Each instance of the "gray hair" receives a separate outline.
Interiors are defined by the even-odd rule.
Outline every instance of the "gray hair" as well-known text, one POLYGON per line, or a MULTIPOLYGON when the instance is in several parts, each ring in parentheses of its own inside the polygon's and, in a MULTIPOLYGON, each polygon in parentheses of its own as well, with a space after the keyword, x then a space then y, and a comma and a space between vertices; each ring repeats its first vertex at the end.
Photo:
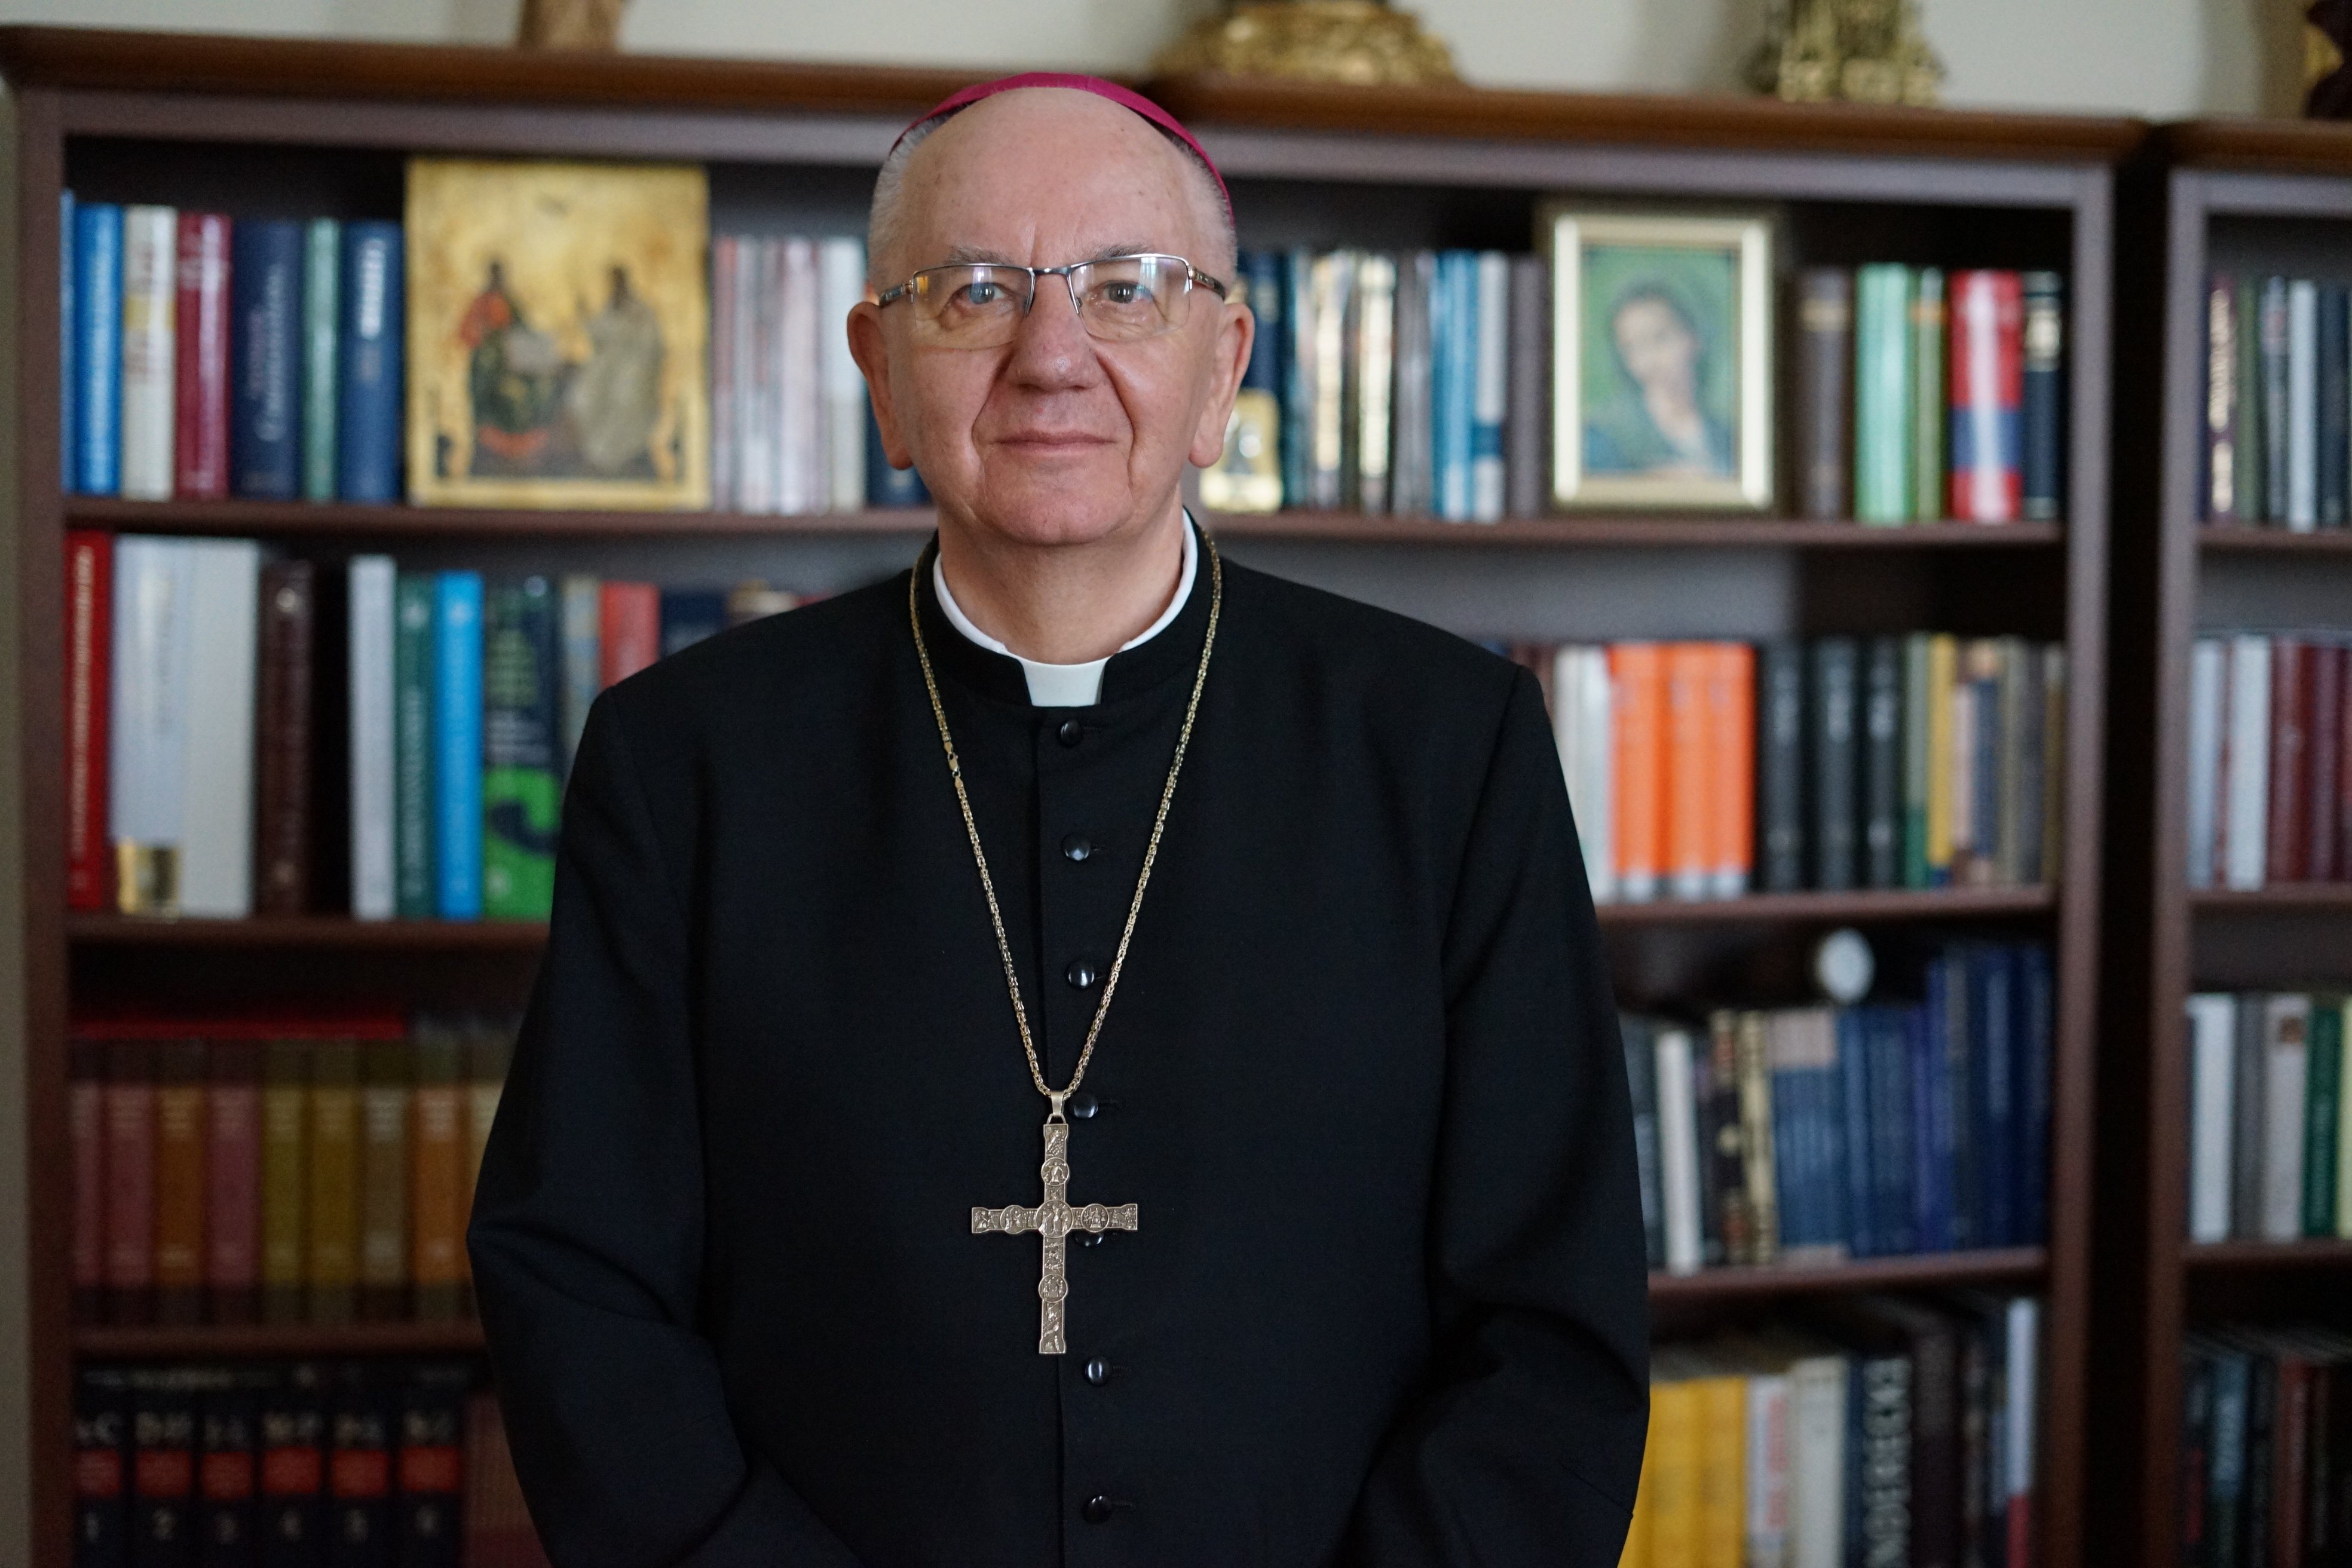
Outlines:
MULTIPOLYGON (((955 114, 960 109, 925 120, 908 129, 886 158, 877 175, 869 213, 867 251, 870 284, 878 291, 906 280, 901 277, 884 277, 885 258, 897 255, 905 227, 901 199, 907 167, 916 148, 955 114)), ((1210 258, 1192 259, 1229 284, 1237 265, 1237 236, 1234 216, 1216 175, 1202 155, 1162 127, 1143 121, 1181 153, 1190 172, 1193 196, 1209 220, 1204 226, 1218 251, 1210 258)))

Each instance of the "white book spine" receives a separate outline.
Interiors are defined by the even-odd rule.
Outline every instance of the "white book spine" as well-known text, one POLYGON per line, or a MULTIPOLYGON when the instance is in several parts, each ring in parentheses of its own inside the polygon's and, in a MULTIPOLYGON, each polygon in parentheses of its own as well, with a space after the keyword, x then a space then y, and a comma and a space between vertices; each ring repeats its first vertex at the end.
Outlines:
POLYGON ((350 561, 348 584, 350 796, 352 848, 352 914, 359 920, 389 920, 395 912, 394 826, 394 634, 395 565, 392 557, 381 554, 356 556, 350 561))
POLYGON ((1501 441, 1507 403, 1509 326, 1509 258, 1501 252, 1482 252, 1477 258, 1476 350, 1471 468, 1471 516, 1481 523, 1500 521, 1505 509, 1506 468, 1501 441))
POLYGON ((184 914, 239 919, 251 913, 255 686, 259 549, 252 541, 195 541, 185 545, 194 554, 194 632, 188 668, 189 703, 186 801, 180 906, 184 914))
POLYGON ((602 584, 597 576, 570 574, 561 579, 561 700, 562 731, 562 758, 564 776, 568 776, 587 721, 588 713, 601 689, 602 656, 601 635, 602 584))
POLYGON ((2189 998, 2191 1087, 2189 1163, 2189 1239, 2193 1242, 2225 1242, 2230 1235, 2236 1002, 2228 994, 2201 994, 2189 998))
POLYGON ((2265 637, 2240 637, 2231 639, 2227 723, 2222 776, 2226 785, 2221 830, 2225 841, 2227 886, 2241 889, 2261 889, 2265 879, 2268 816, 2271 689, 2271 644, 2265 637))
POLYGON ((862 240, 838 237, 823 241, 820 248, 821 307, 819 325, 825 395, 824 455, 826 506, 834 512, 856 512, 866 505, 866 384, 850 351, 846 323, 852 309, 865 298, 866 258, 862 240))
MULTIPOLYGON (((189 660, 193 638, 193 558, 184 541, 125 535, 116 539, 109 725, 109 839, 118 847, 178 853, 184 836, 189 660)), ((131 886, 120 889, 124 909, 142 909, 131 886)))
POLYGON ((1745 1568, 1786 1564, 1788 1560, 1790 1502, 1790 1378, 1782 1373, 1751 1375, 1747 1381, 1747 1399, 1745 1568))
POLYGON ((2290 531, 2313 531, 2316 523, 2316 438, 2317 354, 2316 284, 2307 279, 2295 279, 2288 286, 2288 462, 2286 521, 2290 531))
POLYGON ((815 247, 810 239, 795 237, 783 241, 781 302, 782 308, 779 509, 786 514, 804 514, 819 510, 824 500, 818 466, 823 407, 817 330, 819 305, 815 247))
POLYGON ((1703 1258, 1692 1036, 1682 1028, 1662 1028, 1654 1038, 1659 1147, 1667 1271, 1680 1276, 1698 1272, 1703 1258))
POLYGON ((1610 675, 1606 647, 1594 646, 1581 648, 1579 681, 1581 688, 1578 787, 1573 797, 1580 840, 1597 902, 1614 902, 1620 896, 1614 857, 1613 685, 1610 675))
POLYGON ((121 365, 120 467, 121 495, 130 499, 167 500, 173 494, 174 464, 175 318, 177 260, 177 216, 173 207, 131 205, 123 213, 121 365))
POLYGON ((2289 1241, 2301 1237, 2303 1169, 2310 998, 2305 994, 2284 994, 2269 997, 2264 1010, 2264 1101, 2263 1110, 2262 1235, 2266 1241, 2289 1241))
POLYGON ((1358 258, 1355 359, 1358 374, 1357 484, 1360 510, 1370 514, 1391 510, 1391 395, 1394 381, 1396 265, 1393 257, 1368 253, 1358 258))
POLYGON ((2217 821, 2228 661, 2226 643, 2215 638, 2200 638, 2193 644, 2190 662, 2187 884, 2193 889, 2213 886, 2219 841, 2217 821))
POLYGON ((772 513, 775 510, 777 447, 774 398, 780 368, 782 313, 777 295, 780 245, 774 238, 744 238, 739 253, 739 284, 734 307, 738 318, 737 483, 739 510, 746 513, 772 513))
POLYGON ((1788 1562, 1791 1568, 1844 1568, 1845 1449, 1849 1363, 1843 1356, 1829 1355, 1801 1360, 1790 1367, 1790 1458, 1788 1562))
POLYGON ((720 235, 711 238, 711 338, 709 357, 711 442, 710 476, 712 510, 726 512, 738 509, 737 473, 740 384, 744 342, 736 335, 737 299, 740 287, 740 261, 744 243, 739 237, 720 235))
POLYGON ((2006 1311, 2006 1331, 2004 1431, 2001 1443, 2005 1494, 2013 1511, 2032 1496, 2037 1458, 2035 1442, 2038 1422, 2039 1301, 2031 1296, 2011 1300, 2006 1311))

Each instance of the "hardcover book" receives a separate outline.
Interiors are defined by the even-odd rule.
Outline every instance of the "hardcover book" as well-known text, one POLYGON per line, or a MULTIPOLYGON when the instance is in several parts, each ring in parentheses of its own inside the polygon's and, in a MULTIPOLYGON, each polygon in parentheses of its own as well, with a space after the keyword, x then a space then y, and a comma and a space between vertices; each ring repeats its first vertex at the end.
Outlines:
POLYGON ((482 913, 491 919, 544 920, 551 907, 558 807, 561 729, 560 649, 555 594, 548 578, 533 576, 495 584, 487 594, 484 612, 482 676, 482 913))
POLYGON ((231 235, 231 490, 251 499, 290 500, 300 494, 302 337, 305 236, 302 225, 293 221, 248 219, 233 224, 231 235))
POLYGON ((230 219, 218 214, 184 213, 178 216, 176 302, 174 307, 176 401, 174 493, 184 498, 219 499, 228 493, 229 265, 230 219))

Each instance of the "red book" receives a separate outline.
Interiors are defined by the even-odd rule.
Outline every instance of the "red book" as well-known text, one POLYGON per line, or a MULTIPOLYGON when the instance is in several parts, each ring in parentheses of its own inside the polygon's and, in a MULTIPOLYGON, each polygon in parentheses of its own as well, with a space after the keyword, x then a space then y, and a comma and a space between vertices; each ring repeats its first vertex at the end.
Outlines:
POLYGON ((108 1319, 120 1324, 151 1321, 153 1310, 154 1172, 155 1102, 152 1043, 117 1040, 107 1046, 107 1079, 103 1094, 105 1177, 105 1282, 108 1319))
POLYGON ((206 1282, 214 1322, 251 1322, 257 1311, 259 1275, 259 1101, 263 1048, 258 1040, 215 1041, 210 1046, 206 1150, 206 1282))
POLYGON ((660 656, 660 602, 658 587, 649 584, 607 581, 601 584, 601 686, 609 687, 654 663, 660 656))
POLYGON ((2271 752, 2268 776, 2270 794, 2267 814, 2266 880, 2273 882, 2304 880, 2306 875, 2306 831, 2308 825, 2304 792, 2307 781, 2306 740, 2312 693, 2307 644, 2295 637, 2276 637, 2273 641, 2271 752))
POLYGON ((73 1194, 71 1259, 72 1318, 77 1323, 100 1321, 105 1281, 104 1047, 98 1042, 76 1038, 69 1043, 68 1119, 73 1194))
POLYGON ((2022 506, 2023 299, 2021 277, 2013 271, 1962 270, 1952 273, 1949 285, 1950 505, 1954 518, 1986 522, 2018 521, 2022 506))
POLYGON ((109 692, 110 653, 111 534, 97 531, 72 530, 65 540, 65 779, 68 906, 74 910, 103 910, 112 907, 111 860, 108 844, 109 692))
POLYGON ((215 499, 227 494, 229 417, 229 287, 230 220, 223 215, 184 212, 179 214, 177 245, 175 447, 174 492, 183 499, 215 499))
POLYGON ((2305 742, 2308 769, 2304 798, 2308 819, 2306 840, 2306 876, 2313 881, 2331 880, 2337 876, 2340 854, 2336 783, 2339 771, 2343 739, 2342 712, 2347 649, 2341 645, 2314 644, 2307 655, 2311 668, 2311 700, 2305 742))

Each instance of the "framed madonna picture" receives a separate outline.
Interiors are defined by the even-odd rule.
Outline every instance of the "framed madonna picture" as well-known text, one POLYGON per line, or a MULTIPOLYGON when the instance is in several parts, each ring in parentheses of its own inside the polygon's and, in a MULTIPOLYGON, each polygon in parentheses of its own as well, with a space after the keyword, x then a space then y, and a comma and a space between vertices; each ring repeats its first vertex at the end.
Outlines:
POLYGON ((1773 498, 1772 225, 1761 215, 1692 215, 1582 209, 1554 204, 1541 212, 1538 234, 1553 262, 1553 500, 1562 508, 1763 510, 1773 498))

